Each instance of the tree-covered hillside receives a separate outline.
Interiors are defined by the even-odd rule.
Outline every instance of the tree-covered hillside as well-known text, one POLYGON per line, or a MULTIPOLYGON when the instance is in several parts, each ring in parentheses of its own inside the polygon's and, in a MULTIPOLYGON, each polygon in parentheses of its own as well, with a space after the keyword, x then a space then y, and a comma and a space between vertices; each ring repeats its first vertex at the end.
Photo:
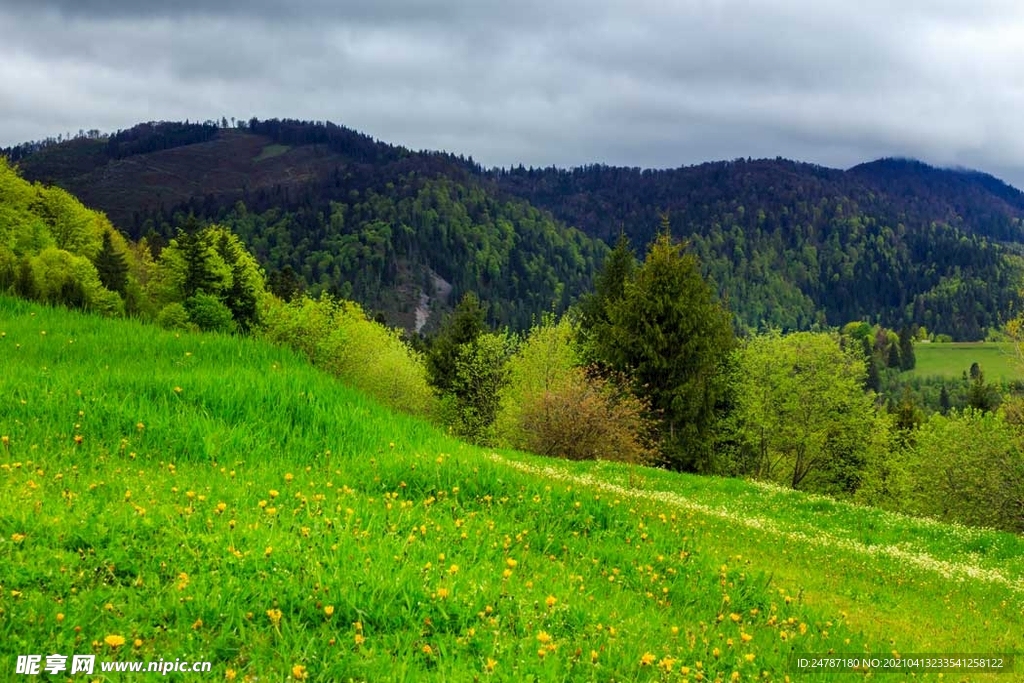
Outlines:
POLYGON ((202 220, 217 220, 239 233, 283 292, 296 286, 350 296, 408 328, 419 327, 431 309, 448 309, 462 292, 477 291, 489 306, 490 322, 522 328, 545 310, 561 309, 587 289, 607 243, 623 232, 639 250, 652 240, 666 213, 675 237, 686 239, 742 328, 806 329, 816 324, 841 325, 850 320, 867 320, 895 328, 917 324, 962 340, 978 339, 1011 316, 1024 269, 1017 255, 1024 247, 1024 194, 987 174, 936 169, 912 160, 880 160, 843 171, 783 160, 741 160, 665 170, 588 166, 569 170, 515 168, 486 171, 470 159, 437 152, 414 152, 330 123, 254 119, 228 127, 226 123, 146 124, 105 137, 93 131, 77 140, 29 144, 6 150, 29 179, 56 183, 110 216, 115 225, 132 236, 169 237, 190 211, 202 220))
POLYGON ((521 200, 495 194, 470 161, 446 154, 409 152, 333 124, 313 125, 295 121, 252 121, 239 128, 222 129, 210 124, 147 124, 112 136, 23 146, 8 151, 27 177, 66 186, 86 203, 103 209, 124 232, 136 239, 146 236, 157 251, 193 213, 201 222, 216 221, 238 234, 267 270, 271 286, 284 297, 299 289, 357 300, 390 321, 411 330, 435 325, 464 292, 474 291, 486 302, 490 324, 524 329, 545 312, 565 310, 588 285, 607 248, 603 243, 565 226, 521 200))
POLYGON ((998 325, 1014 303, 1021 274, 1021 262, 1013 256, 1024 239, 1024 194, 985 174, 938 170, 915 161, 883 160, 844 171, 781 160, 738 160, 660 171, 594 166, 571 169, 514 169, 491 173, 500 188, 523 198, 591 234, 608 239, 623 230, 636 244, 652 240, 663 212, 669 216, 675 235, 688 239, 742 325, 756 327, 765 322, 793 330, 819 322, 835 326, 854 319, 872 319, 894 327, 915 323, 965 339, 983 338, 986 328, 998 325))

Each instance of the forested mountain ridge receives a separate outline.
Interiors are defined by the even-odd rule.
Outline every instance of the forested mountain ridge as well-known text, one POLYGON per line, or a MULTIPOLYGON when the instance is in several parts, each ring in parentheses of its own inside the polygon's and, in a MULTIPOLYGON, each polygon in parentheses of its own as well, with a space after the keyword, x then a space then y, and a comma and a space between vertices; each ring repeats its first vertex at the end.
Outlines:
POLYGON ((179 228, 189 212, 206 221, 216 220, 239 234, 268 271, 270 284, 286 296, 297 287, 357 300, 385 317, 391 323, 413 330, 439 321, 441 313, 468 291, 476 291, 487 304, 490 323, 524 329, 543 312, 564 310, 588 285, 607 248, 603 243, 564 226, 515 197, 495 195, 472 161, 441 153, 408 151, 333 124, 253 120, 232 128, 186 123, 144 124, 106 138, 98 136, 22 146, 6 151, 26 178, 65 187, 88 205, 103 209, 117 226, 136 240, 146 235, 157 248, 179 228))
POLYGON ((805 328, 817 322, 833 325, 856 319, 874 319, 891 325, 920 324, 966 339, 980 338, 1013 307, 1022 268, 1015 254, 1024 242, 1024 195, 985 173, 936 169, 916 161, 884 159, 844 171, 779 159, 718 162, 667 170, 589 166, 569 170, 520 168, 491 172, 498 185, 591 234, 609 239, 622 229, 636 243, 652 240, 662 214, 668 214, 674 235, 688 239, 742 325, 756 327, 762 320, 790 329, 805 328))
POLYGON ((894 327, 917 323, 961 339, 977 339, 1007 318, 1016 303, 1024 241, 1024 194, 983 173, 938 169, 910 160, 882 159, 844 171, 784 160, 740 160, 664 170, 646 170, 596 165, 567 169, 484 169, 470 159, 434 152, 413 152, 329 123, 253 120, 230 127, 214 124, 146 124, 106 137, 94 135, 59 143, 24 145, 6 151, 29 179, 59 184, 108 214, 116 225, 134 237, 172 234, 187 212, 225 224, 242 236, 273 277, 276 270, 314 292, 329 291, 356 299, 411 329, 426 300, 436 307, 474 289, 491 305, 490 322, 522 327, 543 310, 562 309, 587 288, 606 247, 594 238, 610 241, 622 230, 639 250, 652 240, 667 213, 674 237, 687 239, 742 329, 772 325, 791 330, 864 318, 894 327), (453 288, 446 298, 432 296, 437 286, 453 288))

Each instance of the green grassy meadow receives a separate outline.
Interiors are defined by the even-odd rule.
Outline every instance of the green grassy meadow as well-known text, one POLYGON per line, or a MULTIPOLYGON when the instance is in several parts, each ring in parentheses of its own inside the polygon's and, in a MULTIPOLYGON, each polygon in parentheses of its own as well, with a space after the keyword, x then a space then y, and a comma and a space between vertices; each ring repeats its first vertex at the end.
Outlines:
POLYGON ((997 382, 1024 379, 1024 370, 1016 356, 1012 344, 1005 342, 956 342, 946 343, 915 344, 914 349, 917 367, 910 373, 914 376, 926 377, 939 376, 947 378, 960 378, 971 366, 973 362, 978 362, 987 381, 997 382))
MULTIPOLYGON (((188 659, 213 661, 213 673, 175 680, 324 681, 820 681, 908 677, 796 672, 789 659, 796 653, 1011 653, 1024 629, 1024 540, 1014 535, 938 524, 738 480, 695 477, 608 463, 573 463, 464 445, 423 421, 389 412, 286 351, 251 339, 171 333, 129 321, 107 320, 0 298, 0 680, 13 679, 16 654, 91 654, 118 660, 188 659)), ((922 680, 1011 681, 1024 676, 1022 661, 1013 675, 958 673, 916 675, 922 680)))

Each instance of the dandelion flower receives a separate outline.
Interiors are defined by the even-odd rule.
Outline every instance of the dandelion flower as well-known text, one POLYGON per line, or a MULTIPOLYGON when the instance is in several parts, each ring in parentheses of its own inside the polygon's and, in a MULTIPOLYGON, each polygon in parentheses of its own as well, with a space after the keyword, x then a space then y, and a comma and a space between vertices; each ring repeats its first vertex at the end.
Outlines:
POLYGON ((308 676, 307 672, 306 667, 302 665, 297 664, 292 667, 292 677, 296 680, 305 680, 308 676))
POLYGON ((549 609, 553 608, 557 603, 557 598, 553 596, 548 596, 545 601, 546 607, 549 609))
POLYGON ((329 617, 333 615, 334 611, 334 606, 332 605, 328 605, 324 607, 324 611, 325 615, 329 617))
POLYGON ((104 642, 111 648, 115 648, 125 645, 126 640, 123 636, 119 635, 108 635, 104 638, 104 642))
POLYGON ((641 666, 649 666, 653 664, 657 659, 655 655, 649 652, 647 652, 642 655, 640 662, 641 666))

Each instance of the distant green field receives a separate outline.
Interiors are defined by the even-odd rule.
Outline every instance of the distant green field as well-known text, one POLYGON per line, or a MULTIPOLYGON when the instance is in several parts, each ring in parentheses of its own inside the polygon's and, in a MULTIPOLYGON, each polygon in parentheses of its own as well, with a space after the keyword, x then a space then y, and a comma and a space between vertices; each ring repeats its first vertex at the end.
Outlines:
POLYGON ((288 151, 290 147, 285 145, 275 144, 271 144, 264 147, 259 155, 253 161, 258 162, 281 155, 288 151))
POLYGON ((961 342, 957 343, 915 344, 916 367, 911 374, 919 377, 938 376, 953 378, 959 377, 971 367, 972 363, 978 362, 986 379, 990 381, 1024 379, 1024 370, 1017 359, 1011 344, 995 342, 961 342))

